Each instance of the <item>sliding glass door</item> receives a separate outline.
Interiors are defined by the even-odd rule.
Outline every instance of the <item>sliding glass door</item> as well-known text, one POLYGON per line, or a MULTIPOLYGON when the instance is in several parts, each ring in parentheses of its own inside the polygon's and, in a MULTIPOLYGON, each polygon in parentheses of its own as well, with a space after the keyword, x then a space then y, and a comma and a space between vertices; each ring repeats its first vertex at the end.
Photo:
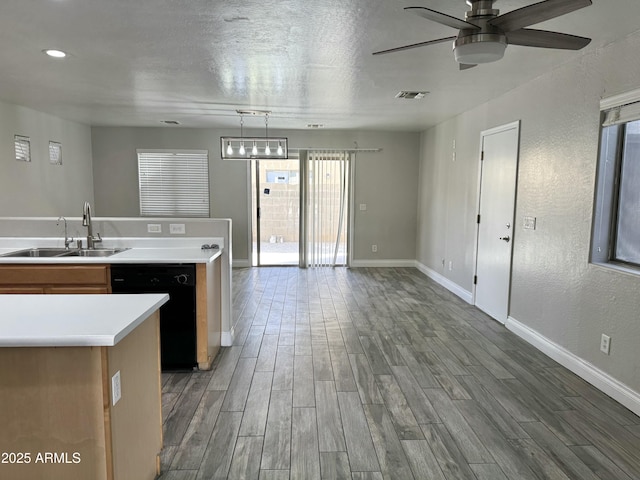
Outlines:
POLYGON ((252 160, 251 170, 252 188, 252 266, 297 265, 303 267, 312 267, 348 265, 348 244, 350 191, 351 175, 351 153, 327 149, 326 151, 299 151, 299 157, 286 160, 252 160))
POLYGON ((252 228, 253 252, 253 265, 258 266, 281 265, 299 265, 300 174, 299 160, 291 158, 287 160, 272 160, 264 159, 252 161, 252 184, 253 224, 252 228))
POLYGON ((348 243, 350 172, 350 153, 332 150, 330 151, 308 151, 305 158, 301 157, 303 168, 303 175, 306 179, 303 191, 304 216, 302 221, 303 231, 302 265, 310 267, 348 265, 348 243))

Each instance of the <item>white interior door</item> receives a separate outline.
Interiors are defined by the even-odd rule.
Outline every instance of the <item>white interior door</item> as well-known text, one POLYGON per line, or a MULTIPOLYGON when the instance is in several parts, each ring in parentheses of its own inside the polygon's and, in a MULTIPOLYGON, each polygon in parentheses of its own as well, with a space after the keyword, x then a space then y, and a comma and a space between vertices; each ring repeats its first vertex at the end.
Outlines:
POLYGON ((476 256, 475 305, 501 323, 505 323, 508 314, 511 273, 513 237, 519 143, 519 121, 482 132, 481 137, 482 150, 478 231, 476 256))

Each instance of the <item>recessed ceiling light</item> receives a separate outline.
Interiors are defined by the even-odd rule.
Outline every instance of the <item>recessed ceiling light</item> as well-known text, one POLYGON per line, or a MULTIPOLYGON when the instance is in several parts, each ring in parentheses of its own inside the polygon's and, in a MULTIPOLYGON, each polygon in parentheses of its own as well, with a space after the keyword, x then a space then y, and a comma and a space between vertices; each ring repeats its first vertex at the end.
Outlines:
POLYGON ((42 52, 51 57, 58 58, 65 58, 67 55, 67 53, 63 51, 55 49, 46 49, 42 52))

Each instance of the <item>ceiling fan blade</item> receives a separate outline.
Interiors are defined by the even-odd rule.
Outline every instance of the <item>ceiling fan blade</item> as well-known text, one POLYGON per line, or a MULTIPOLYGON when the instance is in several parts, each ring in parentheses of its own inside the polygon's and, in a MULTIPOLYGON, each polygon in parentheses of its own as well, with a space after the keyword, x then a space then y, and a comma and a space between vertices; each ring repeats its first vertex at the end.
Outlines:
POLYGON ((578 50, 583 48, 591 42, 590 38, 583 37, 561 33, 542 30, 526 29, 520 29, 506 33, 508 44, 535 47, 574 50, 578 50))
POLYGON ((405 7, 404 10, 409 11, 424 18, 456 29, 472 29, 477 30, 481 28, 476 25, 446 14, 423 7, 405 7))
POLYGON ((454 36, 451 37, 447 37, 434 40, 417 43, 403 46, 385 50, 374 52, 373 51, 373 55, 378 55, 411 49, 424 46, 441 43, 454 40, 458 37, 454 36))
POLYGON ((554 18, 588 6, 592 4, 592 0, 546 0, 541 2, 509 12, 489 21, 490 24, 501 29, 505 32, 510 32, 554 18))
POLYGON ((460 71, 469 69, 477 66, 477 64, 459 64, 459 69, 460 71))

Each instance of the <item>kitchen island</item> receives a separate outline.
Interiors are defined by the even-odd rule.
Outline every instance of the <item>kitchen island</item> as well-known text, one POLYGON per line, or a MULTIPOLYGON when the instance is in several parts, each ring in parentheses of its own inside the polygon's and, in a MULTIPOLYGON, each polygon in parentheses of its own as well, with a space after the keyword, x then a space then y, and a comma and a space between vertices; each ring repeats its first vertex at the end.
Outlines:
POLYGON ((0 295, 0 445, 0 478, 37 480, 78 479, 112 480, 153 479, 159 472, 158 456, 162 446, 162 431, 158 309, 169 299, 165 293, 144 295, 0 295))
MULTIPOLYGON (((78 293, 111 293, 110 268, 114 265, 167 265, 178 264, 195 266, 196 304, 195 310, 196 350, 195 362, 198 369, 209 370, 221 346, 221 323, 229 323, 229 312, 225 305, 223 290, 228 283, 222 271, 222 257, 224 248, 204 249, 200 247, 206 240, 200 238, 185 240, 164 239, 142 240, 104 238, 104 246, 123 250, 109 256, 41 256, 25 257, 1 256, 22 250, 26 246, 33 248, 56 245, 54 239, 6 239, 0 243, 0 294, 36 293, 55 294, 78 293)), ((75 249, 70 249, 68 253, 74 253, 75 249)), ((221 243, 221 239, 214 239, 221 243)))

